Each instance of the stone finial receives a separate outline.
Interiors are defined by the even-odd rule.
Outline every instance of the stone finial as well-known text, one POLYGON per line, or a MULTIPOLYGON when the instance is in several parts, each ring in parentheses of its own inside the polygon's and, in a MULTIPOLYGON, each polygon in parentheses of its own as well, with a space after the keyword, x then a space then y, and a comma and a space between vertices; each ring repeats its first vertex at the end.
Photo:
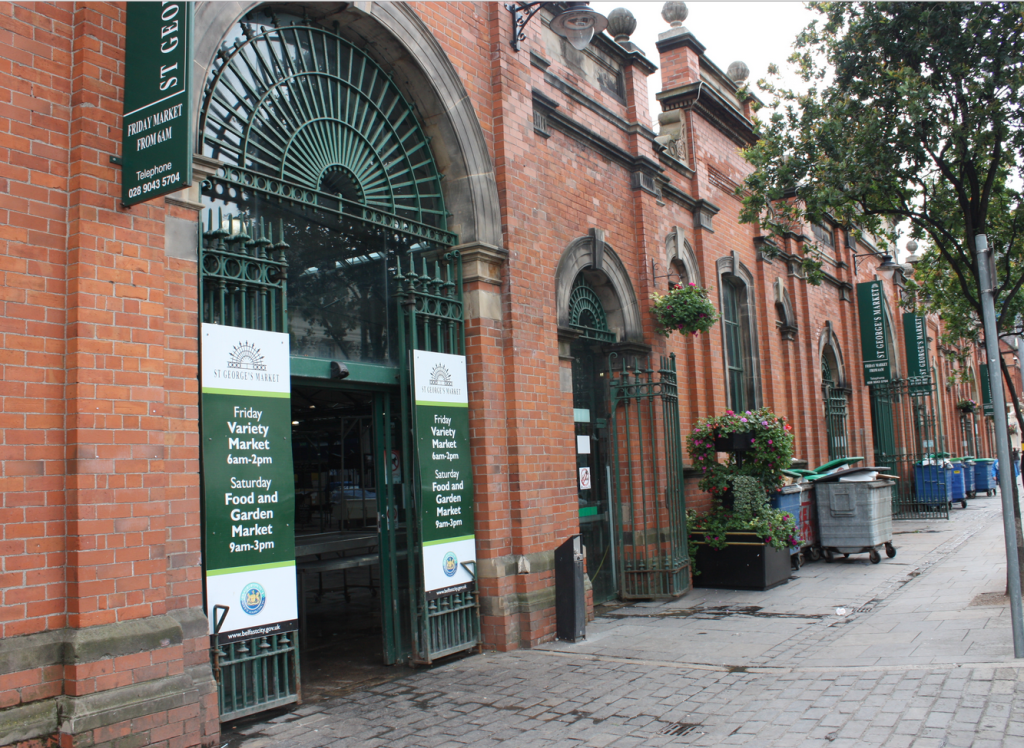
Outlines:
POLYGON ((739 84, 745 81, 749 76, 749 68, 743 61, 734 61, 728 66, 727 75, 733 82, 739 84))
POLYGON ((607 18, 608 22, 607 29, 608 33, 612 34, 616 42, 621 43, 628 42, 630 35, 637 29, 637 22, 633 14, 627 8, 616 8, 609 13, 607 18))
POLYGON ((679 28, 688 16, 688 8, 685 2, 666 2, 663 7, 661 14, 664 20, 669 23, 672 28, 679 28))
POLYGON ((912 239, 906 243, 906 247, 907 251, 911 254, 915 254, 918 247, 918 243, 912 239))

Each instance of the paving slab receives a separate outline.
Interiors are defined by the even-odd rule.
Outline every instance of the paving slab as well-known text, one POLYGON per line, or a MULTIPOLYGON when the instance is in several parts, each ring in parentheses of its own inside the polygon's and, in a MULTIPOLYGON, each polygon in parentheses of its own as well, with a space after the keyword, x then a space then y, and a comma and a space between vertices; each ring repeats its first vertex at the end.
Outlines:
POLYGON ((1005 571, 999 497, 981 497, 952 512, 949 520, 895 522, 896 557, 872 566, 864 555, 805 565, 782 586, 763 593, 697 589, 676 600, 639 603, 613 610, 588 624, 586 640, 575 644, 552 642, 532 650, 474 656, 294 711, 287 719, 248 720, 224 735, 231 747, 307 746, 356 747, 502 746, 624 748, 628 746, 869 746, 901 748, 936 746, 1024 746, 1024 661, 1014 660, 1008 606, 1003 596, 1005 571))

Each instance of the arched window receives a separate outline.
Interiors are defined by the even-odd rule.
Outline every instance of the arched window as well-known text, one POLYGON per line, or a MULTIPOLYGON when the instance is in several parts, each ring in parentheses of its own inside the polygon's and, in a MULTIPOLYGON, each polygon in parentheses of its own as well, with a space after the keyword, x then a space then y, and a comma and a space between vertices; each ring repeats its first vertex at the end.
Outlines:
POLYGON ((718 260, 720 310, 722 317, 723 343, 728 407, 737 412, 761 407, 759 360, 756 335, 756 319, 753 301, 753 276, 734 254, 718 260))

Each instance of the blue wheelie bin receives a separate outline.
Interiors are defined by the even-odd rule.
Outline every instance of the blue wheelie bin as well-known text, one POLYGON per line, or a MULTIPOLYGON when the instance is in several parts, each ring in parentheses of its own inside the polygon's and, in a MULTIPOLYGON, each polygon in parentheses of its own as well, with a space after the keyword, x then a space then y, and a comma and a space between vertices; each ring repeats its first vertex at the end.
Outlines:
POLYGON ((979 458, 975 460, 974 480, 975 478, 975 496, 979 493, 984 492, 990 496, 994 495, 997 484, 995 469, 996 460, 989 458, 979 458))
POLYGON ((959 501, 961 502, 962 507, 966 508, 966 502, 967 496, 963 464, 958 457, 957 459, 951 461, 953 467, 951 484, 952 488, 952 492, 950 506, 952 506, 952 502, 959 501))
POLYGON ((973 498, 976 493, 976 489, 975 485, 976 479, 976 462, 974 456, 965 456, 961 458, 964 471, 965 493, 968 498, 973 498))
POLYGON ((953 468, 942 465, 940 460, 927 459, 919 461, 915 464, 915 477, 916 499, 920 503, 934 506, 944 504, 948 504, 952 501, 953 491, 952 483, 953 473, 953 468), (924 464, 926 463, 939 463, 937 464, 924 464))

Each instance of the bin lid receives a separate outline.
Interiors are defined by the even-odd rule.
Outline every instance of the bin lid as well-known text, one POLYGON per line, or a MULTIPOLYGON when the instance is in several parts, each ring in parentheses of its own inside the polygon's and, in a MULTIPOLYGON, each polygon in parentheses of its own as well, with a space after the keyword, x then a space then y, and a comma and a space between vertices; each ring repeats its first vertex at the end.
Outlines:
MULTIPOLYGON (((877 473, 888 474, 890 468, 886 467, 866 466, 861 466, 842 469, 828 474, 821 474, 810 476, 807 479, 812 482, 828 482, 837 481, 842 478, 850 477, 860 473, 876 472, 877 473)), ((887 480, 884 478, 878 478, 878 480, 887 480)))
POLYGON ((993 463, 997 461, 993 458, 975 458, 975 462, 982 463, 993 463))
POLYGON ((816 472, 814 471, 802 469, 796 469, 792 468, 790 469, 784 469, 780 471, 783 474, 795 478, 797 477, 801 478, 805 478, 816 474, 816 472))
POLYGON ((841 458, 832 460, 820 466, 813 471, 811 471, 811 474, 821 474, 834 469, 847 466, 863 460, 865 457, 857 456, 850 456, 852 457, 841 458))

